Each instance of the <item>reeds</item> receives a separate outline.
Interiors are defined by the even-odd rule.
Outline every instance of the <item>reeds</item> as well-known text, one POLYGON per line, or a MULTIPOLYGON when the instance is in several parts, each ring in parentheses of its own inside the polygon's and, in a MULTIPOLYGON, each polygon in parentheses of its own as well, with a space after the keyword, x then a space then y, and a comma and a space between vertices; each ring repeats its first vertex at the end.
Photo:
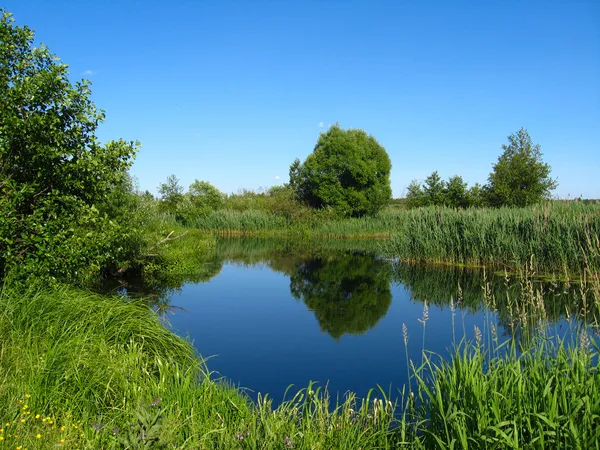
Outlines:
POLYGON ((582 273, 585 267, 596 271, 600 266, 600 208, 596 205, 547 203, 529 208, 474 209, 460 210, 439 207, 421 208, 404 212, 404 221, 391 240, 383 244, 385 253, 405 260, 470 265, 488 265, 518 270, 527 266, 536 272, 582 273))

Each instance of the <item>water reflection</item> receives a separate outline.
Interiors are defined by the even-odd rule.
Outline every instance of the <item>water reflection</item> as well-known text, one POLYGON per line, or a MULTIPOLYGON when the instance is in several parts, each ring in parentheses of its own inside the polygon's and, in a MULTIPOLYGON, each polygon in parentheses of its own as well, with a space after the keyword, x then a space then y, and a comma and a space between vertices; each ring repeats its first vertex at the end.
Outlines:
POLYGON ((303 302, 316 318, 321 330, 337 340, 346 334, 359 335, 371 329, 386 315, 392 302, 391 285, 401 285, 408 293, 413 302, 424 303, 442 308, 452 307, 464 313, 471 314, 484 311, 493 313, 498 328, 503 329, 505 335, 520 339, 543 324, 555 323, 565 318, 580 318, 589 323, 597 323, 598 315, 595 298, 598 291, 578 283, 539 281, 498 275, 478 269, 408 264, 390 261, 377 256, 378 241, 334 240, 300 240, 249 238, 220 239, 214 254, 204 256, 190 273, 175 271, 160 282, 148 285, 136 280, 120 281, 121 285, 107 285, 111 289, 127 290, 128 294, 147 298, 158 311, 169 311, 173 306, 170 299, 186 285, 207 282, 220 274, 225 263, 249 266, 264 264, 274 271, 289 276, 289 289, 292 297, 303 302))
POLYGON ((556 323, 561 326, 566 316, 578 317, 584 310, 588 321, 594 320, 593 291, 581 284, 522 280, 469 269, 410 265, 377 257, 376 244, 370 248, 362 241, 360 249, 352 248, 353 241, 333 244, 306 242, 302 245, 284 240, 233 239, 220 241, 214 254, 205 256, 201 272, 186 282, 181 278, 161 292, 165 309, 176 305, 186 309, 169 316, 172 328, 177 333, 190 339, 203 356, 215 356, 209 360, 210 370, 225 375, 233 383, 263 393, 268 392, 279 402, 291 383, 302 388, 311 380, 327 385, 332 393, 343 394, 347 389, 364 396, 374 386, 400 388, 408 382, 409 361, 421 361, 423 350, 447 357, 454 342, 473 339, 476 327, 483 332, 484 341, 494 345, 513 338, 518 342, 526 341, 541 324, 556 323), (421 321, 425 301, 430 306, 426 329, 421 321), (409 339, 404 346, 403 324, 406 324, 409 339), (490 339, 493 330, 497 330, 499 339, 490 339))
POLYGON ((495 314, 498 326, 505 330, 505 335, 521 339, 529 336, 541 327, 558 322, 563 319, 581 320, 595 325, 598 321, 598 311, 594 297, 597 293, 592 286, 587 286, 581 282, 551 281, 543 281, 533 278, 522 278, 490 273, 480 269, 402 264, 396 264, 392 272, 394 281, 406 287, 410 292, 413 300, 443 307, 454 305, 460 310, 471 313, 486 310, 495 314))
POLYGON ((304 302, 309 309, 313 311, 322 331, 326 332, 337 340, 344 334, 362 334, 374 326, 387 312, 392 300, 389 265, 373 256, 352 254, 344 257, 317 258, 297 263, 290 277, 290 290, 293 297, 304 302))

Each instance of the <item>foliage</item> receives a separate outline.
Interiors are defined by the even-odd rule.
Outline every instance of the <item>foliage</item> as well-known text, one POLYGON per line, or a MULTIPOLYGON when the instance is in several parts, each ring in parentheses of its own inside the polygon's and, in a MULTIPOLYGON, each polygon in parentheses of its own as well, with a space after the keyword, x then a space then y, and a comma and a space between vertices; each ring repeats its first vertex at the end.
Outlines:
POLYGON ((213 211, 222 208, 224 204, 225 195, 218 190, 215 186, 206 181, 200 181, 196 179, 190 186, 187 194, 190 198, 195 208, 199 211, 213 211))
POLYGON ((503 151, 489 176, 489 203, 494 206, 513 206, 524 207, 541 201, 550 197, 551 191, 557 187, 557 182, 550 177, 551 167, 542 161, 542 155, 539 144, 534 145, 527 131, 522 128, 508 137, 509 143, 502 146, 503 151))
POLYGON ((69 81, 67 67, 44 46, 33 47, 33 32, 27 27, 17 27, 9 13, 3 11, 0 27, 0 273, 9 269, 25 274, 36 274, 49 280, 60 279, 81 282, 96 276, 103 270, 116 267, 119 260, 127 259, 131 240, 137 231, 112 220, 104 207, 112 190, 126 182, 126 175, 137 145, 120 140, 100 145, 93 133, 104 117, 90 100, 89 82, 83 81, 73 84, 69 81))
POLYGON ((290 184, 298 198, 314 208, 332 208, 339 214, 347 217, 373 215, 387 205, 391 198, 390 179, 391 162, 385 150, 372 136, 368 136, 364 131, 355 129, 343 130, 335 124, 326 132, 321 134, 313 152, 302 165, 298 159, 290 166, 290 184))
POLYGON ((487 185, 483 186, 476 184, 470 189, 460 176, 456 175, 452 177, 446 182, 442 180, 436 170, 427 178, 422 186, 414 179, 407 188, 407 200, 409 207, 438 206, 446 206, 456 208, 495 206, 506 206, 525 207, 549 198, 552 190, 556 188, 557 182, 550 177, 551 167, 542 161, 542 155, 539 144, 534 145, 527 131, 522 128, 517 132, 508 137, 510 145, 502 145, 504 151, 490 173, 487 185))
POLYGON ((173 173, 167 177, 166 182, 159 184, 158 190, 160 197, 160 203, 163 210, 175 214, 179 204, 184 200, 183 187, 179 184, 179 180, 173 173))
POLYGON ((434 171, 430 176, 428 176, 422 186, 414 179, 408 187, 406 199, 409 207, 413 208, 417 207, 432 206, 445 206, 455 208, 465 208, 471 206, 479 206, 481 203, 480 198, 481 196, 479 184, 470 189, 467 188, 467 183, 458 175, 452 176, 447 182, 441 179, 438 172, 434 171))

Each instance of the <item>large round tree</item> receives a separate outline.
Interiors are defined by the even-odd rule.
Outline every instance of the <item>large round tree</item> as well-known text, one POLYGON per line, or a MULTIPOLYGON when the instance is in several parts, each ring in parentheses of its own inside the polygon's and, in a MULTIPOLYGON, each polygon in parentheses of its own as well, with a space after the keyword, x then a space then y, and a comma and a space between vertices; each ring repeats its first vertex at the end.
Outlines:
POLYGON ((331 207, 341 215, 357 217, 375 214, 387 204, 391 198, 391 190, 389 177, 391 169, 391 161, 386 151, 375 138, 358 129, 342 130, 338 125, 334 125, 326 132, 321 134, 313 152, 302 165, 298 159, 290 166, 290 184, 299 198, 315 208, 331 207))

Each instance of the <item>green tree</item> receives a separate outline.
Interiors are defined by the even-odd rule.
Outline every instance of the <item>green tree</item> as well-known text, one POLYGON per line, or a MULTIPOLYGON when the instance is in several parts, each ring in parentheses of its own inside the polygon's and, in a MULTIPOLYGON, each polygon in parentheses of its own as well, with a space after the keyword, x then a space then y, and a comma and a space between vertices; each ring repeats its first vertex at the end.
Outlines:
POLYGON ((158 191, 160 195, 161 205, 163 209, 172 213, 175 213, 179 204, 184 200, 183 187, 179 184, 179 180, 173 173, 167 177, 166 182, 159 184, 158 191))
POLYGON ((470 204, 470 200, 468 194, 467 183, 463 181, 462 177, 458 175, 455 175, 448 180, 445 187, 445 205, 454 208, 467 208, 470 204))
POLYGON ((225 199, 225 195, 209 182, 196 180, 189 186, 188 194, 195 208, 199 211, 213 211, 223 207, 225 199))
POLYGON ((297 160, 290 166, 290 184, 298 198, 314 208, 333 208, 339 215, 356 217, 375 214, 389 203, 391 196, 390 178, 391 162, 387 153, 374 137, 367 135, 364 131, 356 129, 343 130, 336 124, 326 132, 321 134, 313 151, 302 164, 297 160))
POLYGON ((426 205, 425 200, 425 195, 420 183, 416 180, 412 180, 407 189, 407 193, 406 197, 409 208, 421 207, 426 205))
POLYGON ((423 188, 425 206, 434 205, 445 205, 446 189, 446 184, 441 178, 438 172, 434 171, 431 175, 426 178, 423 188))
POLYGON ((488 178, 488 195, 489 203, 493 206, 514 206, 523 207, 533 204, 550 197, 551 193, 557 186, 557 182, 550 177, 551 167, 542 161, 542 155, 539 144, 534 145, 528 131, 523 128, 508 137, 509 143, 502 146, 503 151, 488 178))
POLYGON ((33 47, 34 33, 27 27, 16 26, 11 15, 2 9, 0 21, 0 273, 10 269, 54 279, 81 280, 93 276, 127 258, 128 242, 135 232, 124 224, 114 221, 103 208, 112 190, 126 182, 127 172, 138 145, 120 140, 101 145, 95 137, 95 130, 105 115, 91 102, 89 82, 85 80, 72 84, 68 77, 67 65, 63 63, 44 46, 33 47))

